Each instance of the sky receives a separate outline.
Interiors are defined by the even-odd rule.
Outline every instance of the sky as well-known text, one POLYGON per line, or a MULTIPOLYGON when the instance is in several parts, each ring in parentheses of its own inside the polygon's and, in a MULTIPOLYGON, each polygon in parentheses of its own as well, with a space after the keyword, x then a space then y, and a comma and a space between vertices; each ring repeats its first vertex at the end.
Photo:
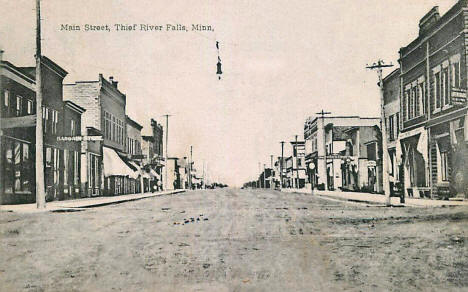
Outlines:
MULTIPOLYGON (((270 155, 281 155, 280 141, 293 141, 295 135, 303 136, 303 126, 306 119, 323 109, 337 115, 379 116, 379 95, 376 72, 366 70, 365 66, 380 59, 398 65, 398 50, 417 37, 419 20, 434 6, 438 6, 441 15, 455 4, 455 0, 423 0, 413 1, 391 0, 293 0, 283 1, 165 0, 42 0, 42 52, 66 70, 68 75, 63 83, 71 83, 81 80, 97 80, 99 73, 119 81, 119 88, 127 97, 126 114, 144 126, 144 133, 149 127, 149 121, 152 117, 165 126, 164 114, 170 114, 168 156, 187 157, 193 145, 193 159, 200 170, 205 162, 211 179, 238 186, 247 181, 255 179, 259 175, 258 163, 270 165, 270 155), (114 31, 114 24, 151 24, 164 26, 164 31, 114 31), (221 81, 216 75, 217 51, 215 41, 219 41, 223 72, 221 81), (110 26, 111 31, 83 31, 85 24, 110 26), (197 32, 191 31, 191 24, 211 25, 213 31, 197 32), (184 24, 189 31, 165 31, 167 24, 184 24), (61 24, 81 25, 82 31, 61 31, 61 24)), ((0 0, 0 46, 5 52, 3 58, 19 66, 33 66, 35 49, 35 0, 0 0)), ((286 145, 285 154, 291 153, 291 146, 286 145)))

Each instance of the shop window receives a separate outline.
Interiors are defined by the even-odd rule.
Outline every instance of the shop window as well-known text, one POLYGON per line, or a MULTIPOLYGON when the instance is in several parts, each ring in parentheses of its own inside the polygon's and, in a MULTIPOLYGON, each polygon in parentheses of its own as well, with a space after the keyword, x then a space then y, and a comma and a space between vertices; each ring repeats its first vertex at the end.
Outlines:
POLYGON ((30 152, 29 154, 30 149, 29 144, 23 143, 22 144, 22 167, 23 171, 22 182, 22 190, 25 191, 30 191, 30 177, 32 174, 31 170, 33 165, 32 164, 32 160, 30 160, 30 152))
POLYGON ((441 163, 441 177, 442 181, 448 181, 449 179, 449 159, 448 152, 442 152, 440 153, 441 163))
POLYGON ((73 164, 74 168, 74 176, 73 174, 74 181, 74 185, 77 186, 78 186, 79 182, 79 174, 80 176, 79 169, 79 153, 78 151, 74 151, 74 160, 73 164))
POLYGON ((29 144, 19 141, 13 140, 6 138, 2 146, 4 150, 4 163, 2 166, 3 191, 6 193, 12 193, 30 191, 30 178, 32 166, 30 158, 29 148, 29 144))
POLYGON ((4 189, 5 193, 12 193, 13 191, 13 183, 14 171, 13 158, 13 154, 12 143, 6 139, 5 144, 5 161, 3 179, 4 177, 4 189))
POLYGON ((69 151, 68 149, 64 149, 64 163, 63 174, 63 178, 64 186, 68 186, 68 180, 69 174, 68 176, 69 164, 69 151))

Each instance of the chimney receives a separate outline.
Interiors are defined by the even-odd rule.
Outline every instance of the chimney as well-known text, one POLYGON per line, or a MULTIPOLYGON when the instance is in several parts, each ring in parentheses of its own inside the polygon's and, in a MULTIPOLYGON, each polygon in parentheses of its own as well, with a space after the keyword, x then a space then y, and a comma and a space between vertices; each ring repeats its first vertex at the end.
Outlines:
POLYGON ((110 83, 116 88, 117 88, 118 82, 119 81, 115 81, 113 76, 110 76, 109 79, 110 83))
POLYGON ((435 23, 440 19, 439 8, 438 6, 434 6, 427 14, 423 16, 419 22, 419 35, 421 35, 430 29, 433 25, 435 23))

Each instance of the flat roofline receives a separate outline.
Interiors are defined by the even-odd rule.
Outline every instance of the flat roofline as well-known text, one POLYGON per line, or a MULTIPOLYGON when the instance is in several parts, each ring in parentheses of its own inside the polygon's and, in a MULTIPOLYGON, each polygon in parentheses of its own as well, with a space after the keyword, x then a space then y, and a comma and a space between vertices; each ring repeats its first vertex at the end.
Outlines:
POLYGON ((62 85, 66 86, 70 86, 75 85, 81 83, 99 83, 99 81, 97 80, 93 80, 95 81, 76 81, 73 83, 65 83, 62 85))

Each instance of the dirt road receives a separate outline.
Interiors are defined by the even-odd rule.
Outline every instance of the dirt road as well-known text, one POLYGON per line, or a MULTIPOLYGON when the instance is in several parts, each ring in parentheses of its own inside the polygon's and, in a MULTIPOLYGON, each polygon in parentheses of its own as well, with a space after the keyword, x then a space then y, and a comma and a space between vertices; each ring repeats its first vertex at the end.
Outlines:
POLYGON ((340 291, 344 289, 350 291, 466 291, 468 287, 468 211, 466 207, 442 208, 390 208, 326 200, 303 194, 290 194, 273 191, 262 191, 223 189, 190 192, 68 213, 17 214, 0 212, 0 290, 5 291, 340 291))

